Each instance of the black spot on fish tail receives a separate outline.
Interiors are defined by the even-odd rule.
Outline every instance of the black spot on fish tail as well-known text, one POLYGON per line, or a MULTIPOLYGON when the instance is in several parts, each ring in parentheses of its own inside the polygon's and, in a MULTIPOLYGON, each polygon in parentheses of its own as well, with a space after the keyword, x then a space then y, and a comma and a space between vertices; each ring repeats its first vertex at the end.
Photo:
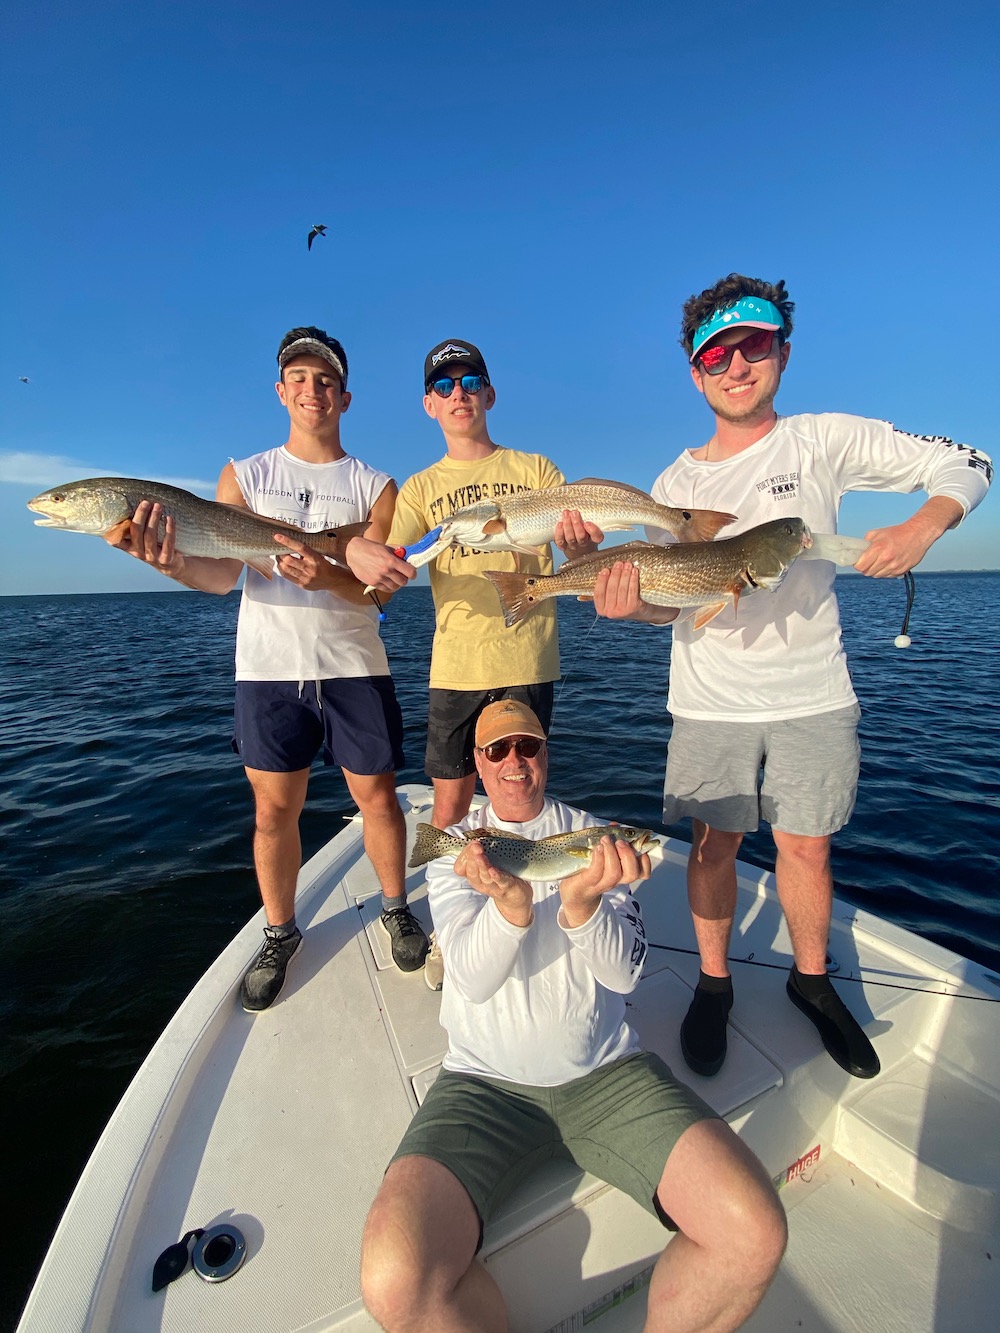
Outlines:
POLYGON ((538 600, 526 590, 538 581, 530 576, 502 571, 483 571, 484 576, 492 583, 497 592, 506 627, 510 628, 517 624, 538 600))

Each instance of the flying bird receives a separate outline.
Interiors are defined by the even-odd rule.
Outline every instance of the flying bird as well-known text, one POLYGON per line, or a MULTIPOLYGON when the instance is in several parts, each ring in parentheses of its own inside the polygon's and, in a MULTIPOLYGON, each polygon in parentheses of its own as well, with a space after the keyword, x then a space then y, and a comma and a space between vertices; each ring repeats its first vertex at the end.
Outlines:
POLYGON ((312 243, 316 236, 324 236, 327 229, 326 225, 322 224, 315 224, 312 228, 308 235, 307 244, 307 248, 311 250, 312 243))
POLYGON ((26 384, 30 382, 28 377, 22 376, 18 377, 21 382, 26 384))

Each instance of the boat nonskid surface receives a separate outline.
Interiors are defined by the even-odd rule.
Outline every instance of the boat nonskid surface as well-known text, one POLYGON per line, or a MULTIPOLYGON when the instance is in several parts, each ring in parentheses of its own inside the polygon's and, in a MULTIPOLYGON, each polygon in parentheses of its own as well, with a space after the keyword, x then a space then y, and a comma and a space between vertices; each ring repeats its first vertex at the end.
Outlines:
MULTIPOLYGON (((137 1074, 81 1178, 25 1312, 19 1333, 60 1330, 228 1330, 373 1329, 358 1289, 358 1255, 364 1219, 395 1145, 437 1071, 445 1048, 437 993, 393 967, 377 928, 378 884, 363 851, 363 825, 355 818, 302 869, 297 908, 307 941, 277 1005, 252 1018, 236 1000, 240 975, 259 945, 261 918, 249 922, 189 996, 137 1074), (154 1296, 149 1287, 153 1261, 191 1228, 235 1224, 247 1239, 246 1260, 231 1279, 213 1286, 188 1273, 154 1296)), ((750 1329, 785 1327, 854 1333, 859 1310, 833 1289, 841 1265, 880 1251, 889 1232, 910 1236, 921 1272, 884 1273, 866 1297, 864 1328, 896 1329, 894 1309, 907 1311, 907 1332, 993 1326, 1000 1268, 982 1257, 997 1241, 993 1205, 1000 1190, 1000 1050, 995 989, 984 969, 847 904, 836 903, 831 945, 840 965, 836 985, 879 1049, 884 1073, 868 1085, 849 1078, 824 1054, 813 1029, 783 996, 790 947, 770 875, 742 865, 733 953, 736 994, 728 1062, 715 1080, 685 1073, 676 1033, 699 969, 683 884, 687 848, 669 839, 651 879, 639 888, 651 950, 645 976, 629 1001, 633 1025, 739 1132, 778 1180, 793 1223, 790 1255, 750 1329), (945 1269, 961 1276, 961 1324, 938 1318, 949 1282, 945 1269), (842 1232, 842 1215, 852 1196, 863 1201, 856 1223, 842 1232)), ((487 1229, 483 1257, 507 1295, 513 1330, 583 1328, 609 1333, 642 1327, 643 1275, 665 1240, 657 1224, 631 1200, 565 1164, 541 1171, 515 1193, 487 1229)), ((431 806, 428 788, 400 789, 410 833, 431 806)), ((429 924, 421 872, 407 882, 414 909, 429 924)))

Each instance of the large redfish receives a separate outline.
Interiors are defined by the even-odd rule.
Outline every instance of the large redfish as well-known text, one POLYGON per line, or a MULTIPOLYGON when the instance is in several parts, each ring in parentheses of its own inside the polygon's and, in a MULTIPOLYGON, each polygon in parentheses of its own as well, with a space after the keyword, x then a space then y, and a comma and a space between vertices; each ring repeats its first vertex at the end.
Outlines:
POLYGON ((639 570, 641 599, 663 607, 698 608, 692 623, 700 629, 729 605, 736 606, 740 597, 758 588, 775 589, 791 563, 812 545, 812 536, 800 518, 782 518, 765 523, 734 537, 711 541, 663 546, 644 542, 633 542, 605 549, 562 565, 557 573, 545 577, 494 571, 482 571, 497 589, 507 626, 514 626, 534 606, 547 598, 563 595, 592 598, 597 574, 619 562, 632 562, 639 570))
POLYGON ((481 550, 529 551, 554 539, 556 525, 564 510, 578 510, 586 521, 593 522, 605 532, 648 526, 669 531, 682 542, 712 540, 721 529, 735 520, 735 515, 713 510, 671 508, 659 504, 646 492, 619 482, 591 478, 548 488, 533 489, 478 502, 456 511, 441 522, 438 539, 410 563, 421 565, 435 558, 444 548, 456 544, 481 550))
MULTIPOLYGON (((242 507, 206 500, 190 492, 162 483, 123 477, 103 477, 77 481, 45 491, 28 502, 28 508, 43 515, 35 525, 101 536, 115 544, 126 534, 132 516, 141 500, 159 503, 175 521, 175 549, 183 555, 238 559, 270 578, 273 571, 273 558, 290 552, 272 539, 277 532, 296 539, 321 554, 341 558, 346 542, 355 535, 363 535, 366 524, 355 524, 320 532, 307 532, 295 525, 257 515, 242 507)), ((166 527, 161 519, 159 534, 161 541, 166 527)))

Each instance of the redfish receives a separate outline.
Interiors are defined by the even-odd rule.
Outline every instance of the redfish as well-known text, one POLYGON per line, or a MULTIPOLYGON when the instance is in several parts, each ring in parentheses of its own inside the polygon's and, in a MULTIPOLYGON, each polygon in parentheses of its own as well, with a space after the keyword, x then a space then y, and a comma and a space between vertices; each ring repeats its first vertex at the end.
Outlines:
MULTIPOLYGON (((132 517, 141 500, 159 503, 175 521, 175 546, 183 555, 238 559, 270 578, 273 571, 273 557, 288 553, 287 549, 272 540, 277 532, 301 541, 320 554, 339 557, 351 536, 363 535, 367 527, 363 522, 321 532, 307 532, 295 525, 257 515, 242 507, 206 500, 190 492, 162 483, 122 477, 103 477, 77 481, 45 491, 28 502, 28 508, 45 516, 35 520, 36 525, 101 536, 115 544, 126 534, 132 517)), ((159 535, 162 539, 166 528, 161 518, 159 535)))
POLYGON ((517 624, 532 608, 548 598, 563 595, 592 598, 597 574, 619 562, 630 562, 639 569, 641 599, 657 606, 697 609, 692 624, 700 629, 729 605, 737 606, 740 597, 758 588, 776 589, 791 563, 812 545, 812 536, 801 518, 782 518, 759 525, 733 537, 711 541, 663 546, 638 541, 602 550, 563 565, 554 575, 539 576, 493 571, 482 572, 496 587, 507 626, 517 624))

